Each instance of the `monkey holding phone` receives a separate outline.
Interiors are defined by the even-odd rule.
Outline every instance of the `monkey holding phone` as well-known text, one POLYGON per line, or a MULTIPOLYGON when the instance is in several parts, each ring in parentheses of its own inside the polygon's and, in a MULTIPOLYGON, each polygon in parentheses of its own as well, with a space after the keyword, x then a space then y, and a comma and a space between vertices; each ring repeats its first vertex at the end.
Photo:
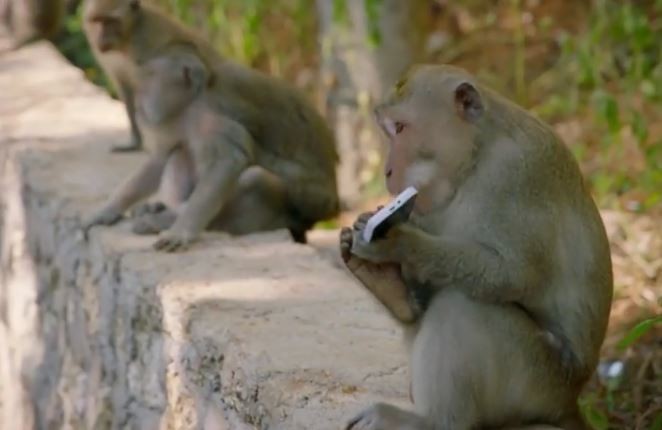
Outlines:
POLYGON ((406 329, 409 340, 413 412, 382 403, 371 406, 350 421, 347 430, 467 430, 480 428, 509 429, 586 429, 577 407, 578 394, 596 367, 607 324, 613 291, 612 271, 609 246, 603 223, 571 153, 547 125, 477 82, 468 72, 452 66, 415 66, 375 114, 390 146, 385 172, 387 188, 393 195, 412 185, 419 191, 409 220, 392 226, 383 237, 367 241, 361 235, 373 213, 362 214, 351 229, 342 229, 339 247, 348 268, 406 329))

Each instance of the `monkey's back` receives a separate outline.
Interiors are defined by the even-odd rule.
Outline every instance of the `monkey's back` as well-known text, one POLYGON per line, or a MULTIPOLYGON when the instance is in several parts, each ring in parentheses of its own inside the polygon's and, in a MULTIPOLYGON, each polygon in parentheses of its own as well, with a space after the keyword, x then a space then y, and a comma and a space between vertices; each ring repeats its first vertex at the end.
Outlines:
POLYGON ((336 214, 339 206, 336 185, 336 167, 338 160, 333 133, 327 123, 299 90, 275 78, 230 61, 224 60, 215 66, 216 78, 210 93, 211 101, 222 113, 244 125, 254 139, 256 146, 256 162, 284 179, 287 183, 293 204, 301 211, 308 213, 313 218, 325 218, 336 214))
POLYGON ((558 275, 545 281, 556 285, 551 288, 546 288, 540 298, 541 308, 554 309, 553 314, 544 317, 561 325, 575 351, 581 351, 587 366, 592 367, 598 358, 599 346, 604 339, 613 290, 611 260, 608 241, 602 219, 587 187, 577 162, 567 146, 549 126, 525 110, 506 99, 486 89, 489 102, 488 109, 499 114, 491 116, 491 133, 516 143, 518 147, 509 163, 510 168, 518 170, 519 174, 510 176, 518 180, 505 186, 526 201, 525 207, 530 207, 534 214, 529 216, 528 227, 539 240, 538 244, 530 245, 529 251, 538 250, 541 259, 555 266, 543 269, 558 275))

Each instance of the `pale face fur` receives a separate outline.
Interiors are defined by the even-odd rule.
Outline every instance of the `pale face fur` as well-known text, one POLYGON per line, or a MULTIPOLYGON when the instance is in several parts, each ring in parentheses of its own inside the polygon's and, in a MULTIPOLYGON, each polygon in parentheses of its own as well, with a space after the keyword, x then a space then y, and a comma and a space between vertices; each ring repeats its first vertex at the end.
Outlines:
POLYGON ((163 122, 181 114, 202 92, 206 79, 206 71, 204 66, 196 56, 188 53, 173 53, 173 54, 155 58, 146 63, 140 70, 136 95, 139 113, 142 121, 150 125, 162 124, 163 122))
POLYGON ((102 53, 123 49, 128 39, 134 19, 134 13, 138 11, 140 6, 137 0, 87 0, 84 6, 84 25, 86 26, 90 42, 102 53))
POLYGON ((415 186, 419 191, 419 206, 429 202, 439 202, 451 196, 455 182, 472 157, 475 128, 473 121, 456 108, 456 90, 461 84, 471 82, 471 77, 446 76, 432 75, 426 67, 419 67, 412 70, 409 77, 398 83, 393 93, 384 104, 378 107, 375 111, 377 121, 386 135, 388 146, 388 153, 385 170, 387 188, 391 194, 397 194, 409 186, 415 186))

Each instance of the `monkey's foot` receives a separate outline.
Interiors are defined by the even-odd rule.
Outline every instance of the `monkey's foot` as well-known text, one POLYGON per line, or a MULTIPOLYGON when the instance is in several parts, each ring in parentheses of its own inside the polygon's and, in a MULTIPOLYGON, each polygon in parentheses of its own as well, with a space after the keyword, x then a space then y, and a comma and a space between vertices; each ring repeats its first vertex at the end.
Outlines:
POLYGON ((186 250, 195 239, 193 234, 180 233, 170 230, 166 230, 160 234, 159 238, 153 245, 153 249, 166 252, 173 252, 186 250))
POLYGON ((116 144, 111 147, 111 152, 117 153, 128 152, 138 151, 142 149, 142 142, 135 140, 131 140, 130 142, 122 144, 116 144))
POLYGON ((105 209, 98 212, 82 222, 82 229, 84 237, 87 238, 88 233, 90 229, 94 226, 99 225, 111 225, 115 224, 121 220, 123 216, 122 214, 110 209, 105 209))
POLYGON ((164 209, 163 211, 154 213, 146 213, 136 218, 132 224, 132 232, 139 235, 147 235, 158 234, 170 228, 176 219, 176 214, 170 210, 164 209))
POLYGON ((375 264, 357 257, 351 253, 353 234, 352 230, 345 228, 341 230, 340 245, 342 258, 349 271, 362 283, 364 287, 382 302, 393 314, 396 318, 405 323, 414 321, 416 316, 409 299, 408 290, 402 279, 399 264, 389 263, 375 264))
POLYGON ((412 413, 384 403, 378 403, 366 409, 350 421, 345 430, 379 430, 402 429, 413 429, 428 430, 432 428, 425 423, 423 419, 412 413))
POLYGON ((136 205, 130 212, 130 216, 133 218, 137 218, 141 217, 145 215, 150 215, 159 213, 164 211, 168 208, 164 203, 160 202, 146 202, 136 205))

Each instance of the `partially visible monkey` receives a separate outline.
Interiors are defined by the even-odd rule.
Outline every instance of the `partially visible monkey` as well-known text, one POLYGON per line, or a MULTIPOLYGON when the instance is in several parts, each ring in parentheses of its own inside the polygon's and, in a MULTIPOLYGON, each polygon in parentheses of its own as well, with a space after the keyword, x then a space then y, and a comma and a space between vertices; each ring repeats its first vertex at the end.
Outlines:
POLYGON ((37 40, 42 39, 51 39, 56 36, 61 28, 65 12, 66 5, 64 0, 3 0, 0 9, 1 21, 6 25, 12 40, 12 44, 11 48, 15 49, 37 40))
POLYGON ((111 82, 125 106, 130 123, 131 137, 129 143, 114 145, 113 150, 118 152, 139 150, 143 147, 140 131, 135 118, 135 104, 134 100, 136 81, 137 65, 152 57, 169 46, 181 43, 187 43, 195 45, 202 55, 209 59, 217 56, 213 48, 197 34, 152 4, 138 0, 85 0, 83 8, 83 26, 87 38, 95 57, 111 82))
POLYGON ((606 328, 613 291, 610 251, 603 223, 571 153, 548 126, 497 94, 478 84, 467 71, 449 66, 414 66, 386 103, 374 112, 389 141, 389 153, 385 170, 387 189, 395 195, 411 185, 420 190, 410 220, 391 229, 384 238, 366 244, 359 234, 371 213, 361 215, 352 229, 341 231, 341 253, 350 271, 388 308, 410 333, 411 392, 414 404, 413 413, 382 403, 367 408, 346 426, 352 430, 428 429, 463 430, 482 428, 559 429, 586 429, 577 407, 578 394, 596 367, 606 328))
POLYGON ((133 225, 136 233, 162 233, 154 248, 171 251, 187 246, 207 226, 234 234, 288 228, 297 242, 306 242, 306 232, 316 221, 336 215, 339 209, 335 173, 337 158, 331 131, 316 111, 300 95, 279 81, 230 62, 225 62, 212 69, 206 64, 193 45, 174 47, 148 61, 141 67, 136 96, 136 116, 151 158, 86 224, 86 228, 96 224, 112 224, 133 204, 153 193, 165 182, 170 191, 167 210, 146 211, 133 225), (221 89, 224 97, 216 96, 221 89))

